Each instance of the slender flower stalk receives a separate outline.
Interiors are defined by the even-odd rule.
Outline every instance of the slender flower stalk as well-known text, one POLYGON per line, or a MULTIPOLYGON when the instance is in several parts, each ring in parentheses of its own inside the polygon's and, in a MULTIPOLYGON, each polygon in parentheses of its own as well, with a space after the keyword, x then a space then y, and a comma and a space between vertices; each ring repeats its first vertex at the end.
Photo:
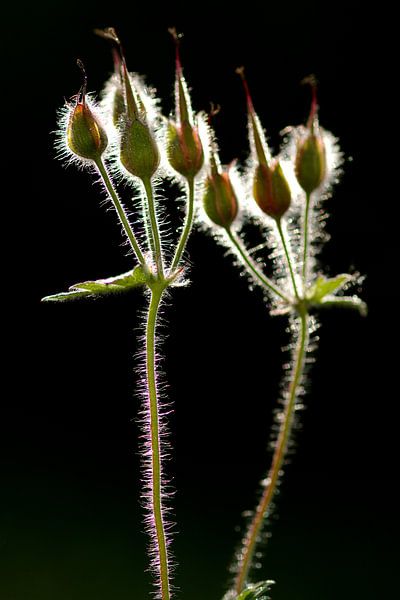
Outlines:
POLYGON ((302 269, 303 291, 305 291, 307 287, 308 271, 309 245, 309 239, 310 215, 311 193, 306 193, 306 197, 304 210, 303 225, 303 252, 302 269))
POLYGON ((152 241, 152 246, 154 249, 154 261, 157 267, 159 277, 163 278, 164 274, 163 259, 161 242, 158 222, 155 205, 154 191, 151 179, 143 179, 143 183, 147 199, 148 212, 150 220, 152 241))
POLYGON ((164 286, 156 285, 151 291, 151 298, 148 311, 146 330, 146 374, 148 398, 148 406, 150 417, 151 471, 150 489, 151 505, 151 515, 155 536, 157 563, 161 595, 161 600, 170 600, 170 574, 169 570, 167 542, 163 512, 162 467, 162 455, 160 435, 160 427, 159 406, 156 373, 156 350, 155 346, 157 317, 164 289, 164 286))
POLYGON ((282 300, 289 304, 291 301, 289 297, 266 276, 257 269, 253 261, 250 257, 247 251, 233 231, 227 227, 226 232, 230 240, 237 251, 244 265, 249 272, 263 287, 271 292, 282 300))
POLYGON ((102 180, 116 211, 133 250, 140 264, 143 266, 145 265, 145 259, 128 219, 123 206, 114 187, 103 160, 101 158, 95 163, 102 180))
POLYGON ((287 450, 292 428, 296 403, 303 375, 308 341, 308 316, 305 311, 300 314, 300 331, 288 394, 285 400, 285 405, 272 459, 272 463, 267 475, 264 488, 261 497, 242 543, 236 567, 236 574, 234 586, 236 593, 240 594, 246 585, 256 549, 260 539, 265 521, 269 514, 272 500, 276 491, 287 450))
POLYGON ((176 249, 174 257, 171 266, 170 270, 171 274, 177 269, 181 260, 186 247, 187 241, 193 226, 194 212, 194 197, 195 193, 194 182, 194 178, 190 176, 187 180, 187 199, 188 197, 187 205, 187 209, 185 222, 178 245, 176 249))
POLYGON ((299 295, 297 287, 295 274, 292 259, 290 255, 288 244, 285 233, 283 229, 281 219, 276 219, 277 227, 284 251, 292 283, 293 289, 295 295, 297 300, 299 300, 299 295))

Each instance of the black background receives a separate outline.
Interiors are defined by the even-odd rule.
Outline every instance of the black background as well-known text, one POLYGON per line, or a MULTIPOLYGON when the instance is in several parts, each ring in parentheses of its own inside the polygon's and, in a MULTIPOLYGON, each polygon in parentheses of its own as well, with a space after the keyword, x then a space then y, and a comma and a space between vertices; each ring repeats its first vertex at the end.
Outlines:
MULTIPOLYGON (((6 57, 3 144, 11 160, 5 173, 4 218, 5 259, 3 328, 6 368, 1 406, 0 597, 5 600, 119 599, 148 597, 149 583, 139 493, 137 364, 140 325, 145 304, 139 294, 96 302, 67 305, 40 305, 40 298, 81 280, 114 275, 130 268, 114 215, 99 206, 100 193, 87 174, 62 167, 54 158, 52 130, 56 128, 56 110, 81 84, 74 59, 81 58, 87 66, 90 89, 100 90, 112 67, 107 44, 92 35, 92 28, 114 25, 124 42, 130 68, 144 74, 158 90, 166 114, 172 109, 173 48, 166 29, 173 24, 184 33, 183 60, 196 109, 208 109, 210 100, 223 107, 216 125, 223 161, 246 158, 247 148, 243 94, 234 68, 244 63, 257 108, 276 150, 284 126, 304 122, 308 108, 308 92, 298 82, 313 71, 320 81, 320 116, 323 126, 338 136, 347 160, 342 178, 330 202, 329 241, 322 258, 329 274, 357 269, 367 275, 363 295, 369 305, 369 317, 337 312, 322 316, 321 340, 297 440, 297 450, 288 467, 260 576, 275 579, 274 600, 378 599, 393 595, 396 541, 397 409, 393 286, 391 276, 393 198, 381 192, 386 173, 385 152, 380 135, 385 108, 376 74, 376 41, 382 33, 377 12, 369 13, 361 3, 320 3, 309 0, 302 3, 247 3, 235 9, 226 3, 173 3, 164 6, 116 2, 108 6, 93 3, 20 5, 5 18, 6 57)), ((172 459, 167 468, 177 492, 173 504, 178 533, 173 546, 179 566, 175 575, 180 597, 195 600, 221 597, 227 580, 226 569, 240 535, 233 527, 244 523, 239 514, 254 504, 256 485, 267 465, 266 443, 279 382, 285 320, 268 316, 258 292, 249 293, 246 282, 210 238, 196 232, 189 242, 191 287, 175 290, 163 316, 163 369, 175 411, 171 418, 172 459)))

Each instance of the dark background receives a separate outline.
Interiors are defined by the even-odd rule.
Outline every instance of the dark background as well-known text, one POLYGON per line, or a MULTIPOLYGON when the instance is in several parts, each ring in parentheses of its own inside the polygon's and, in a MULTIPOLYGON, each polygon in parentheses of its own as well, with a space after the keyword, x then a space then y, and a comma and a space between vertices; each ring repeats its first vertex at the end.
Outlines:
MULTIPOLYGON (((381 191, 386 172, 381 130, 386 117, 377 68, 376 42, 380 35, 379 11, 369 12, 362 3, 321 3, 309 1, 299 3, 248 2, 236 9, 224 3, 122 3, 21 4, 4 15, 6 107, 3 113, 3 145, 10 159, 3 182, 13 185, 4 200, 5 227, 3 340, 6 362, 0 417, 1 480, 0 511, 0 597, 4 600, 88 600, 146 598, 150 589, 139 495, 137 364, 138 332, 145 304, 139 294, 91 303, 40 305, 40 298, 84 279, 103 277, 130 269, 114 214, 99 207, 100 192, 86 173, 64 168, 54 159, 53 138, 57 110, 81 85, 74 59, 84 60, 90 77, 89 89, 100 90, 112 67, 107 44, 92 35, 92 28, 114 25, 123 39, 130 68, 144 74, 158 90, 165 113, 172 109, 173 49, 166 27, 173 25, 185 33, 183 60, 196 109, 208 109, 210 100, 223 106, 216 125, 224 162, 247 157, 246 122, 242 89, 233 69, 244 63, 258 111, 276 149, 283 126, 305 122, 309 94, 298 82, 312 71, 320 81, 321 124, 338 136, 347 159, 343 175, 330 204, 329 232, 333 236, 322 254, 330 274, 357 269, 366 274, 363 296, 370 306, 367 320, 343 311, 323 315, 320 346, 302 419, 304 429, 296 434, 298 448, 287 469, 260 577, 276 579, 273 600, 371 600, 393 596, 396 540, 397 427, 396 366, 391 255, 395 252, 392 198, 381 191)), ((279 382, 285 320, 268 316, 257 290, 253 294, 212 240, 197 232, 190 240, 191 286, 175 290, 164 314, 163 366, 175 412, 171 419, 172 460, 167 467, 178 493, 173 502, 177 533, 173 547, 179 566, 175 575, 181 599, 204 600, 222 596, 243 510, 253 507, 257 485, 268 465, 266 445, 279 382)))

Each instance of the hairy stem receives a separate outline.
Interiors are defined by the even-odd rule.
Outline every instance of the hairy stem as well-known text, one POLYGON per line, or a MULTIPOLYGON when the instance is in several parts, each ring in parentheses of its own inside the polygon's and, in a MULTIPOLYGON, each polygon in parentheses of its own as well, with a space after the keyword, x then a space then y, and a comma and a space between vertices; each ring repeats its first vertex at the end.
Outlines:
POLYGON ((295 275, 293 267, 293 263, 290 255, 285 233, 283 230, 282 225, 281 219, 277 219, 276 222, 278 230, 286 258, 288 266, 293 287, 294 293, 297 299, 299 299, 299 296, 296 283, 295 275))
POLYGON ((154 196, 152 184, 150 179, 143 180, 143 181, 148 203, 148 209, 150 220, 152 239, 152 243, 151 245, 154 249, 154 259, 159 276, 163 278, 163 260, 160 235, 155 206, 154 196))
POLYGON ((267 277, 258 270, 246 250, 241 243, 237 237, 230 229, 226 229, 226 232, 229 238, 238 252, 246 268, 262 285, 265 288, 272 292, 286 302, 290 304, 290 299, 267 277))
POLYGON ((300 331, 291 380, 278 435, 274 449, 271 466, 268 472, 266 483, 252 520, 244 538, 238 562, 234 585, 236 593, 240 593, 244 588, 247 582, 254 555, 265 520, 268 514, 273 497, 275 493, 284 461, 292 429, 295 406, 299 388, 304 370, 305 357, 308 339, 308 316, 305 312, 300 315, 300 331))
POLYGON ((303 228, 303 265, 302 270, 303 286, 303 290, 305 291, 307 284, 308 267, 309 249, 309 225, 311 194, 307 192, 305 206, 303 228))
POLYGON ((186 246, 187 241, 193 225, 194 209, 194 178, 190 177, 187 181, 188 185, 188 198, 186 218, 185 223, 173 260, 170 270, 172 274, 178 266, 181 259, 186 246))
POLYGON ((156 354, 155 345, 157 316, 164 288, 160 286, 152 288, 146 328, 146 369, 150 422, 151 459, 151 483, 150 481, 152 519, 154 526, 156 549, 156 555, 158 560, 161 595, 162 600, 170 600, 170 587, 167 544, 163 514, 161 446, 159 409, 156 376, 156 354))
POLYGON ((114 188, 106 167, 101 158, 96 163, 97 168, 108 193, 116 210, 122 225, 127 236, 133 251, 141 265, 145 265, 145 259, 129 222, 128 218, 117 194, 114 188))

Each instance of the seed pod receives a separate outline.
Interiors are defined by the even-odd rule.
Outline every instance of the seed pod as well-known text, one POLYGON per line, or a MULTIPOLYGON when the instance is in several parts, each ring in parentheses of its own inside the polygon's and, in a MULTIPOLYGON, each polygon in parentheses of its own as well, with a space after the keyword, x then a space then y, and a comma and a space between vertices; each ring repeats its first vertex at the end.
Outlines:
POLYGON ((314 76, 309 76, 303 82, 311 85, 312 93, 312 98, 310 112, 305 133, 298 141, 295 162, 295 171, 297 179, 300 185, 307 194, 310 194, 318 188, 323 182, 326 176, 326 154, 324 141, 319 129, 317 96, 316 89, 317 85, 314 76))
POLYGON ((198 130, 194 122, 189 93, 183 75, 180 57, 179 46, 179 37, 175 29, 172 28, 169 30, 174 39, 176 51, 175 110, 175 121, 169 120, 168 124, 167 139, 167 155, 169 162, 173 169, 182 175, 187 178, 194 178, 201 169, 204 162, 204 153, 198 130))
POLYGON ((279 161, 274 161, 271 166, 264 164, 259 164, 256 168, 254 176, 253 193, 255 199, 258 205, 264 213, 276 220, 280 220, 289 208, 291 201, 291 194, 289 186, 281 167, 279 161))
POLYGON ((213 154, 211 160, 212 165, 211 172, 207 178, 205 184, 205 190, 203 198, 203 203, 204 209, 208 217, 217 225, 228 230, 236 218, 238 213, 238 202, 236 194, 230 178, 229 169, 221 172, 221 168, 217 164, 216 158, 213 154))

